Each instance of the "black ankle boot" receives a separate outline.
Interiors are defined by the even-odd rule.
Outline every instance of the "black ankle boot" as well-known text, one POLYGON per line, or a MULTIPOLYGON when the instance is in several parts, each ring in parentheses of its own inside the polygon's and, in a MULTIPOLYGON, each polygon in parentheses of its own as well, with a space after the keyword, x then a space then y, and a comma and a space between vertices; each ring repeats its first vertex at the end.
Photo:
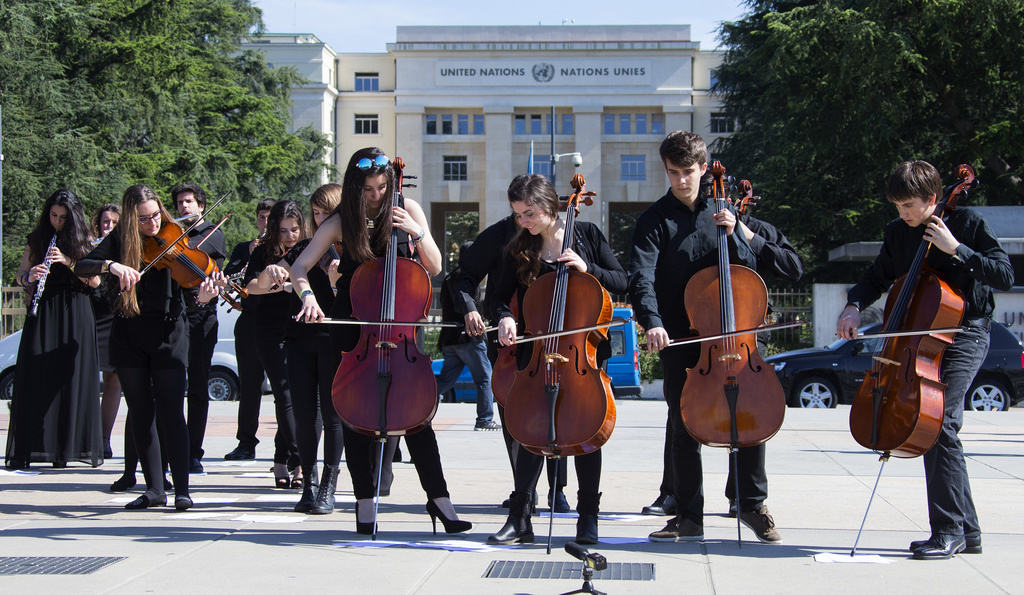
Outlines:
POLYGON ((335 502, 335 492, 339 470, 339 465, 325 465, 317 492, 315 501, 310 511, 311 514, 330 514, 334 512, 335 502))
POLYGON ((575 542, 579 544, 598 544, 598 520, 599 504, 601 493, 590 493, 578 491, 577 511, 579 516, 577 521, 575 542))
POLYGON ((294 512, 309 513, 312 509, 314 504, 316 491, 318 485, 317 472, 318 474, 317 466, 314 464, 311 470, 303 469, 302 492, 299 501, 294 505, 294 512))
POLYGON ((513 492, 510 499, 509 515, 504 526, 495 534, 488 537, 487 543, 493 545, 505 545, 517 543, 531 543, 535 540, 530 515, 530 509, 533 499, 533 492, 513 492))

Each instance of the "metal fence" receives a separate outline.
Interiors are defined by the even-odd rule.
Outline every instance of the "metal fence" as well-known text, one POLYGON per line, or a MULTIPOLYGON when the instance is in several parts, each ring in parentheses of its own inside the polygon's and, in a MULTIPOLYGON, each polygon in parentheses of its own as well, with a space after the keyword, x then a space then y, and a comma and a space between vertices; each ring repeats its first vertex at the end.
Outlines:
MULTIPOLYGON (((807 290, 769 289, 769 299, 772 311, 772 323, 782 323, 800 321, 812 321, 813 309, 811 302, 812 291, 807 290)), ((801 327, 797 327, 773 331, 769 343, 769 351, 772 353, 794 349, 813 346, 813 330, 809 324, 801 327)))

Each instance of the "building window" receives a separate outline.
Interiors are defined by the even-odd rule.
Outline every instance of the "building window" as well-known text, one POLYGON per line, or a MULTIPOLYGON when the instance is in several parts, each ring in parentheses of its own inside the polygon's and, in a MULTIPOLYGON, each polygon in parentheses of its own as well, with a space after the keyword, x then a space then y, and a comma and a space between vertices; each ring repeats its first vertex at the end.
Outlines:
POLYGON ((463 181, 467 180, 467 156, 443 156, 443 180, 448 181, 463 181))
POLYGON ((355 73, 355 91, 379 91, 379 73, 355 73))
POLYGON ((441 134, 448 135, 453 134, 453 118, 451 114, 443 114, 441 117, 441 134))
POLYGON ((457 133, 460 135, 469 135, 469 118, 467 114, 457 114, 457 133))
POLYGON ((718 78, 717 71, 713 69, 709 69, 709 89, 713 89, 718 83, 718 78))
POLYGON ((426 135, 437 135, 437 116, 433 114, 427 114, 426 117, 426 135))
POLYGON ((665 121, 664 114, 660 113, 656 113, 651 115, 651 134, 656 134, 661 135, 665 134, 665 121))
POLYGON ((354 119, 354 134, 372 134, 374 135, 379 133, 378 122, 378 114, 355 114, 354 119))
POLYGON ((484 116, 481 114, 475 114, 473 117, 473 135, 482 135, 485 133, 484 122, 484 116))
POLYGON ((619 114, 619 134, 630 134, 630 124, 631 114, 619 114))
POLYGON ((710 118, 710 132, 720 134, 734 132, 734 119, 724 113, 711 113, 710 118))
POLYGON ((514 116, 514 134, 526 134, 526 116, 522 114, 518 114, 514 116))
POLYGON ((533 173, 539 175, 546 176, 550 181, 551 177, 552 165, 550 155, 534 155, 533 160, 533 173))
POLYGON ((574 114, 562 114, 562 123, 561 134, 566 134, 570 135, 574 134, 574 114))
POLYGON ((530 134, 534 134, 534 135, 542 133, 541 122, 542 122, 540 114, 530 114, 530 134))
POLYGON ((635 134, 647 134, 647 114, 643 113, 635 114, 635 134))
POLYGON ((603 134, 610 135, 615 134, 615 118, 614 114, 604 114, 603 129, 603 134))
POLYGON ((645 155, 621 155, 621 181, 643 181, 646 179, 645 172, 645 155))

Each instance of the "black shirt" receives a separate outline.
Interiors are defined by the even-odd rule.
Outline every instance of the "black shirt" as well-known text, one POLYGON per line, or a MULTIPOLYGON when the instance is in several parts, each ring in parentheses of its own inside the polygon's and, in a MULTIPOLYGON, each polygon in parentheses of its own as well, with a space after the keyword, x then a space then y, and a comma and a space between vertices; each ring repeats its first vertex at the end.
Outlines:
POLYGON ((456 313, 464 317, 467 313, 477 311, 476 296, 478 286, 486 275, 487 279, 485 295, 492 295, 497 282, 497 272, 501 266, 506 247, 516 233, 517 229, 513 214, 490 226, 478 234, 472 244, 460 252, 458 268, 452 273, 453 307, 456 313))
POLYGON ((797 280, 802 276, 802 263, 794 248, 780 231, 770 223, 748 215, 741 218, 743 222, 755 235, 748 241, 756 259, 756 270, 761 274, 771 273, 784 279, 797 280))
MULTIPOLYGON (((674 196, 670 190, 639 217, 634 234, 629 269, 629 293, 637 320, 646 329, 664 327, 670 339, 693 335, 684 305, 684 290, 691 277, 702 269, 717 265, 718 243, 718 227, 712 218, 715 212, 708 200, 698 196, 692 211, 674 196)), ((728 241, 730 263, 756 268, 755 256, 742 233, 732 233, 728 241)))
MULTIPOLYGON (((250 247, 251 241, 241 241, 233 249, 223 269, 224 274, 230 277, 242 273, 249 261, 250 257, 250 247)), ((243 311, 247 311, 254 312, 259 298, 256 294, 240 300, 243 311)), ((242 279, 240 276, 237 282, 242 283, 242 279)))
MULTIPOLYGON (((226 254, 226 241, 222 231, 217 229, 197 248, 204 252, 214 260, 219 270, 223 270, 224 261, 226 254)), ((191 288, 184 288, 185 302, 189 310, 203 308, 216 310, 217 300, 212 300, 205 305, 198 303, 199 286, 191 288)), ((205 221, 188 232, 189 246, 194 248, 216 225, 205 221)))
MULTIPOLYGON (((136 285, 135 290, 141 318, 160 318, 175 319, 184 311, 182 288, 171 278, 169 269, 158 269, 154 267, 145 273, 136 285)), ((116 231, 107 235, 100 244, 76 264, 76 274, 85 277, 99 275, 104 261, 120 262, 121 255, 120 234, 116 231)))
MULTIPOLYGON (((250 311, 259 316, 261 325, 279 330, 283 330, 288 326, 290 318, 297 313, 301 306, 293 300, 293 292, 285 291, 278 291, 273 293, 259 294, 259 299, 254 306, 250 306, 250 311)), ((258 277, 269 265, 277 263, 282 259, 278 259, 268 262, 266 246, 261 244, 255 248, 251 255, 242 285, 247 286, 249 282, 258 277)), ((293 248, 290 252, 294 253, 292 262, 299 252, 293 248)), ((289 253, 282 258, 287 260, 289 253)))
MULTIPOLYGON (((466 296, 472 303, 472 311, 476 310, 475 299, 464 289, 460 291, 455 287, 455 281, 462 271, 457 267, 445 277, 441 284, 439 298, 442 315, 442 322, 463 324, 465 314, 460 314, 458 310, 466 308, 466 296)), ((485 336, 471 336, 465 333, 465 328, 441 327, 438 337, 437 345, 440 350, 449 345, 482 341, 485 340, 485 336)))
MULTIPOLYGON (((994 298, 992 289, 1007 290, 1013 285, 1014 275, 1008 256, 982 217, 972 210, 961 208, 948 213, 945 222, 952 235, 961 243, 954 255, 947 254, 932 246, 925 263, 952 287, 961 291, 965 301, 964 319, 990 318, 994 310, 994 298)), ((862 310, 869 306, 888 290, 897 278, 907 273, 922 242, 927 224, 912 229, 901 219, 897 218, 887 225, 880 253, 855 286, 848 291, 847 300, 862 310)))

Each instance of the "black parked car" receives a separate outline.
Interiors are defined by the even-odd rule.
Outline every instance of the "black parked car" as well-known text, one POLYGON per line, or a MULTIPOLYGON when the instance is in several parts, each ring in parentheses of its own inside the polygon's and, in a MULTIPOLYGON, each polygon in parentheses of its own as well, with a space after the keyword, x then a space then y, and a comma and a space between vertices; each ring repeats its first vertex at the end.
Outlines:
MULTIPOLYGON (((852 403, 866 372, 872 366, 872 357, 880 352, 884 339, 880 338, 851 340, 840 339, 824 348, 795 350, 767 357, 766 362, 774 367, 791 407, 814 408, 828 408, 852 403)), ((1014 335, 1002 324, 993 321, 989 353, 965 397, 965 408, 969 410, 1004 410, 1024 399, 1024 348, 1014 335)), ((861 334, 877 331, 881 325, 875 324, 860 329, 861 334)))

